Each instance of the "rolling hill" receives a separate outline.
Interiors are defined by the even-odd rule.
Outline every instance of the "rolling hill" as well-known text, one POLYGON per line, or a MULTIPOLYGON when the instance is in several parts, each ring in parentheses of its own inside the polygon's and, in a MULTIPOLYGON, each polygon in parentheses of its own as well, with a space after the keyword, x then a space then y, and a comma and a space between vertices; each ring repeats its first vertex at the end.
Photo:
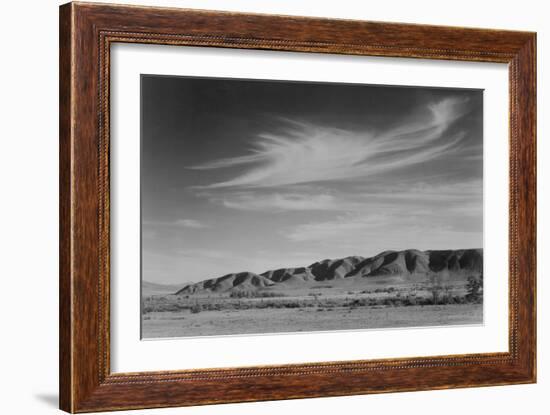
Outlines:
POLYGON ((331 281, 337 283, 341 281, 359 280, 365 278, 373 278, 396 277, 404 279, 425 278, 430 274, 442 279, 464 279, 470 276, 479 276, 483 271, 483 249, 433 250, 421 251, 413 249, 400 251, 385 251, 373 257, 352 256, 338 259, 327 259, 316 262, 306 267, 286 268, 267 271, 261 274, 246 272, 233 273, 191 284, 187 284, 175 293, 177 295, 203 293, 220 293, 238 290, 259 290, 277 287, 288 289, 294 286, 304 286, 322 281, 331 281))

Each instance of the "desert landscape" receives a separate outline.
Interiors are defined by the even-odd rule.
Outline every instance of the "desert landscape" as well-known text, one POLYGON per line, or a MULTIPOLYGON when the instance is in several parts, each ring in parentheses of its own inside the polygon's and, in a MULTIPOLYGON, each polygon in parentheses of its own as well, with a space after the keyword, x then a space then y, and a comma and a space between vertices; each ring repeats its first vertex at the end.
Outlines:
POLYGON ((271 270, 258 274, 247 272, 233 273, 191 284, 165 286, 144 281, 142 285, 142 338, 158 338, 344 330, 479 324, 483 322, 483 249, 447 250, 431 250, 423 251, 410 249, 401 251, 385 251, 373 257, 351 256, 339 259, 327 259, 302 267, 271 270))

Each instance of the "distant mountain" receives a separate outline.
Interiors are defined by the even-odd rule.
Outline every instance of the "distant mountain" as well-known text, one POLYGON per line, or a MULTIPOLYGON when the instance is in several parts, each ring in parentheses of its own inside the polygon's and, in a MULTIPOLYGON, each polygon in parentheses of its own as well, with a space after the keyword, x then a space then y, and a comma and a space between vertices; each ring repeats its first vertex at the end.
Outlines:
POLYGON ((172 284, 174 285, 154 283, 147 281, 142 281, 141 287, 142 291, 142 296, 159 295, 173 294, 173 293, 182 288, 186 284, 172 284))
POLYGON ((359 256, 351 256, 339 259, 327 259, 313 263, 307 267, 287 268, 267 271, 261 274, 249 272, 234 273, 192 284, 188 284, 176 292, 176 294, 215 293, 228 292, 236 290, 256 290, 279 286, 283 288, 290 288, 294 285, 301 286, 322 281, 328 281, 359 280, 363 278, 384 277, 400 277, 404 278, 425 277, 429 274, 446 279, 465 278, 471 275, 478 276, 483 272, 483 249, 445 250, 432 250, 422 251, 410 249, 402 251, 385 251, 373 257, 367 258, 359 256))

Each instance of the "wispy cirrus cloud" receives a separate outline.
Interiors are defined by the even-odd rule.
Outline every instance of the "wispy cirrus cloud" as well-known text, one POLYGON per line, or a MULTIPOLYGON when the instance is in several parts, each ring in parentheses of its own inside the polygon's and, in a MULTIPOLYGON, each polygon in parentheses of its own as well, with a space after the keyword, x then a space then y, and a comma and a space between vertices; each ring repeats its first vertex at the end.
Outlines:
POLYGON ((448 98, 438 102, 428 105, 414 121, 407 121, 396 127, 384 132, 363 131, 359 132, 313 125, 305 122, 286 120, 287 127, 276 133, 268 132, 259 134, 249 154, 216 160, 190 167, 199 170, 209 170, 243 166, 243 171, 234 178, 200 187, 204 189, 231 188, 264 188, 329 181, 353 180, 393 169, 400 169, 437 158, 457 144, 464 138, 464 133, 445 134, 452 123, 463 115, 465 110, 465 99, 448 98))
POLYGON ((201 221, 194 219, 178 219, 173 221, 153 221, 145 220, 141 223, 146 226, 160 226, 181 227, 195 229, 202 229, 210 227, 205 223, 201 221))
POLYGON ((387 224, 390 218, 387 214, 373 214, 371 215, 344 215, 337 218, 335 220, 303 224, 296 227, 286 234, 287 238, 295 242, 314 241, 330 241, 332 238, 338 240, 343 237, 346 238, 352 234, 363 233, 372 228, 382 227, 387 224))
POLYGON ((448 208, 458 208, 463 205, 482 208, 482 183, 480 179, 438 184, 420 182, 415 182, 377 185, 371 184, 365 186, 357 185, 350 189, 307 187, 294 188, 289 192, 285 192, 282 188, 275 192, 248 191, 224 192, 221 196, 211 192, 201 195, 212 202, 222 206, 238 210, 272 212, 299 211, 344 211, 351 212, 364 211, 366 206, 376 207, 380 209, 385 209, 389 206, 397 206, 405 204, 409 206, 417 204, 429 205, 444 205, 448 208))
POLYGON ((226 207, 240 210, 259 211, 293 211, 316 210, 338 210, 339 201, 335 197, 329 194, 277 193, 264 194, 262 195, 251 193, 239 193, 232 195, 227 195, 221 199, 221 204, 226 207))
POLYGON ((335 194, 331 207, 336 214, 333 218, 321 220, 313 220, 282 230, 281 234, 291 241, 297 243, 326 243, 330 244, 334 241, 344 241, 352 246, 375 245, 379 240, 392 241, 390 247, 404 247, 408 244, 415 243, 415 238, 426 243, 426 247, 435 246, 443 240, 452 241, 458 246, 469 246, 476 240, 480 239, 482 228, 479 222, 483 214, 483 188, 481 178, 467 181, 434 184, 422 182, 401 184, 385 187, 368 186, 364 189, 359 186, 356 193, 335 194))
POLYGON ((481 202, 483 194, 483 185, 482 180, 477 179, 458 182, 452 182, 440 184, 436 184, 423 182, 414 182, 403 185, 399 184, 382 188, 371 186, 366 188, 360 192, 362 198, 373 201, 380 200, 397 201, 412 201, 417 200, 426 203, 442 202, 457 203, 462 203, 474 201, 481 202))
POLYGON ((184 227, 189 228, 198 229, 207 228, 208 226, 204 223, 200 221, 193 219, 179 219, 175 221, 175 225, 184 227))
POLYGON ((333 219, 312 221, 282 230, 281 235, 295 243, 306 243, 308 247, 312 243, 320 243, 330 246, 337 240, 339 245, 348 244, 357 248, 368 246, 380 246, 380 241, 384 241, 386 249, 405 248, 412 246, 418 247, 421 242, 427 248, 440 246, 442 240, 456 247, 465 246, 480 246, 482 242, 482 228, 478 220, 482 212, 477 205, 446 209, 430 207, 412 209, 409 205, 406 209, 388 206, 381 214, 376 208, 366 213, 355 212, 339 215, 333 219))

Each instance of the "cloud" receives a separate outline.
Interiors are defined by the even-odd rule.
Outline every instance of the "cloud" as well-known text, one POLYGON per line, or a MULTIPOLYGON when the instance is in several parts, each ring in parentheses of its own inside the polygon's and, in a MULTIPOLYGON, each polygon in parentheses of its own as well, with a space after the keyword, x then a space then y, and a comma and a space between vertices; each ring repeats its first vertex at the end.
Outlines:
POLYGON ((177 251, 177 255, 182 258, 193 258, 215 260, 226 260, 231 259, 235 257, 235 253, 228 251, 219 250, 213 249, 201 249, 195 248, 193 249, 181 249, 177 251))
POLYGON ((482 239, 483 231, 482 224, 476 219, 479 215, 475 212, 449 211, 445 209, 416 209, 394 210, 389 209, 383 213, 355 213, 339 216, 332 220, 318 221, 287 228, 282 234, 290 241, 300 246, 316 247, 324 246, 333 250, 346 249, 351 252, 358 252, 374 254, 386 249, 404 249, 411 248, 426 249, 472 247, 482 246, 482 239))
POLYGON ((282 235, 294 242, 321 242, 331 244, 335 241, 359 245, 369 242, 393 240, 396 246, 403 235, 417 235, 419 241, 435 239, 436 229, 440 240, 446 235, 448 245, 456 236, 458 241, 464 240, 462 233, 471 231, 477 235, 482 233, 481 219, 483 214, 483 190, 482 179, 435 184, 421 183, 398 184, 384 188, 367 187, 363 192, 360 187, 355 194, 334 195, 334 202, 330 205, 336 213, 333 219, 313 221, 287 228, 282 235))
POLYGON ((146 226, 157 226, 178 227, 182 227, 194 229, 199 229, 208 228, 208 225, 200 221, 193 219, 179 219, 172 221, 156 221, 142 220, 142 224, 146 226))
POLYGON ((382 214, 375 214, 371 215, 344 215, 337 218, 336 220, 305 224, 299 225, 286 234, 287 238, 295 242, 314 241, 325 241, 330 243, 331 240, 341 241, 346 239, 351 233, 355 234, 359 232, 363 234, 366 230, 386 225, 389 221, 389 216, 382 214))
POLYGON ((425 162, 439 157, 461 141, 465 134, 461 132, 446 136, 449 126, 465 113, 464 99, 449 98, 430 105, 414 120, 382 133, 349 131, 342 129, 317 126, 303 122, 286 120, 286 126, 279 133, 269 132, 259 134, 248 155, 221 159, 190 167, 199 170, 220 169, 243 165, 244 170, 234 178, 200 187, 204 189, 231 188, 264 188, 329 181, 353 180, 389 170, 399 169, 425 162))
POLYGON ((175 225, 184 227, 188 228, 199 229, 205 228, 208 226, 207 225, 197 220, 191 219, 180 219, 175 221, 175 225))
POLYGON ((263 191, 241 191, 225 192, 220 196, 214 192, 202 193, 201 196, 207 198, 212 202, 233 209, 247 211, 276 212, 295 211, 320 211, 365 212, 366 208, 375 209, 388 209, 405 206, 409 207, 417 205, 438 206, 444 205, 455 208, 468 204, 470 211, 477 206, 478 212, 482 207, 482 195, 483 185, 480 179, 460 182, 446 182, 437 184, 422 182, 392 183, 357 185, 343 189, 337 187, 330 189, 309 186, 293 187, 291 192, 278 191, 267 193, 263 191))
POLYGON ((436 184, 422 182, 408 183, 401 185, 387 186, 384 188, 376 188, 372 186, 365 188, 364 191, 358 191, 364 199, 373 202, 377 200, 399 201, 403 202, 412 201, 416 201, 424 203, 432 202, 447 202, 455 204, 459 204, 468 202, 473 203, 482 204, 483 190, 483 182, 479 179, 460 182, 452 182, 436 184))
POLYGON ((337 209, 338 204, 334 197, 328 194, 316 194, 312 195, 308 194, 288 193, 276 193, 261 195, 249 193, 239 193, 239 194, 227 196, 221 200, 223 206, 239 210, 258 211, 293 211, 316 210, 332 210, 337 209))

